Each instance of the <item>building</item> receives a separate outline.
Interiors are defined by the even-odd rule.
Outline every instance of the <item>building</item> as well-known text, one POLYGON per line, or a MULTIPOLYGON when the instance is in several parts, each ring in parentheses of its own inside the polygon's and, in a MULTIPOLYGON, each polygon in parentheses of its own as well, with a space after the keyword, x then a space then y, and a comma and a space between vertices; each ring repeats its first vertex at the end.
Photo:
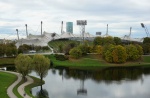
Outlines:
POLYGON ((69 33, 73 33, 73 22, 66 22, 66 32, 69 33))

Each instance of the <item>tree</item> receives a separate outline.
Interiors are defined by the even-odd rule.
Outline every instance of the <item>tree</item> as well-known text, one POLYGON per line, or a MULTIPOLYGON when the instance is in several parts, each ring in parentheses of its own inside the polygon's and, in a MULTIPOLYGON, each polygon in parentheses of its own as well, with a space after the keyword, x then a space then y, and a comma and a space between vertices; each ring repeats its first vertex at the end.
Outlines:
POLYGON ((143 44, 150 43, 150 38, 149 37, 145 37, 143 41, 143 44))
POLYGON ((31 68, 32 60, 29 56, 21 54, 19 54, 15 60, 15 66, 17 71, 22 74, 24 80, 25 80, 25 76, 31 72, 32 66, 31 68))
POLYGON ((59 52, 62 53, 63 51, 63 47, 61 43, 58 47, 59 52))
POLYGON ((137 47, 131 44, 126 46, 127 58, 129 60, 135 60, 139 59, 141 55, 139 55, 139 52, 137 48, 135 48, 137 47))
POLYGON ((81 50, 82 54, 82 55, 86 55, 88 52, 88 46, 85 44, 81 45, 80 45, 77 47, 81 50))
POLYGON ((96 37, 93 42, 94 45, 103 45, 104 38, 100 37, 96 37))
POLYGON ((76 47, 76 43, 74 42, 72 42, 70 43, 64 47, 64 53, 68 55, 70 50, 75 47, 76 47))
POLYGON ((126 62, 127 58, 126 50, 123 46, 119 45, 115 46, 115 47, 112 52, 113 60, 114 63, 122 63, 126 62))
POLYGON ((113 61, 113 56, 112 52, 113 52, 115 46, 111 44, 110 45, 109 44, 107 48, 104 48, 108 50, 105 50, 104 55, 105 60, 108 62, 112 63, 113 61))
POLYGON ((114 42, 116 45, 120 45, 121 43, 121 39, 118 37, 114 37, 114 42))
POLYGON ((4 56, 5 52, 5 45, 4 44, 0 44, 0 56, 4 56))
POLYGON ((150 43, 146 43, 142 45, 144 55, 145 54, 150 54, 150 43))
POLYGON ((106 45, 110 44, 114 44, 114 40, 113 37, 109 36, 107 37, 105 37, 103 43, 103 45, 105 45, 108 44, 106 45))
POLYGON ((72 57, 77 59, 82 56, 82 51, 77 47, 74 48, 69 51, 69 53, 72 57))
POLYGON ((101 55, 102 53, 103 47, 101 45, 97 45, 95 50, 96 52, 97 53, 101 55))
MULTIPOLYGON (((44 76, 45 78, 47 74, 50 67, 50 59, 49 59, 46 57, 42 55, 36 54, 35 56, 34 54, 33 61, 33 65, 34 67, 33 68, 34 70, 37 74, 38 75, 40 76, 41 82, 42 83, 44 76)), ((41 85, 41 89, 42 91, 42 87, 41 85)))

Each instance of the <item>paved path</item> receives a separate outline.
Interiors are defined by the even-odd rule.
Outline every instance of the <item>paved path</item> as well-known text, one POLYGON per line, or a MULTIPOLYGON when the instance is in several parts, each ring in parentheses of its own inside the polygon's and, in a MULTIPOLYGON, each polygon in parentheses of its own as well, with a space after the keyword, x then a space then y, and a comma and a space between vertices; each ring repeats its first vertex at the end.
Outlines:
MULTIPOLYGON (((13 89, 22 79, 21 75, 19 73, 8 71, 2 71, 4 72, 10 73, 16 75, 18 78, 16 81, 7 88, 7 93, 10 98, 17 98, 17 96, 13 93, 13 89)), ((3 70, 0 70, 1 71, 3 70)))
POLYGON ((28 76, 26 76, 27 80, 27 81, 18 87, 18 91, 20 95, 24 98, 33 98, 31 97, 25 93, 24 88, 26 86, 34 82, 33 79, 28 76))

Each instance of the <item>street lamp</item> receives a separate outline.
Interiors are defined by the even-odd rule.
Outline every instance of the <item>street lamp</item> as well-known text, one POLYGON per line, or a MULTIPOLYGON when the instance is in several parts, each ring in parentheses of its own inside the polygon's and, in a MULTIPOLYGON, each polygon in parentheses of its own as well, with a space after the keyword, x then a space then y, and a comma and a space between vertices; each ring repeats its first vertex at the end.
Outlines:
POLYGON ((146 25, 145 26, 142 22, 141 24, 142 28, 144 28, 147 35, 147 37, 149 37, 149 33, 147 28, 146 25))

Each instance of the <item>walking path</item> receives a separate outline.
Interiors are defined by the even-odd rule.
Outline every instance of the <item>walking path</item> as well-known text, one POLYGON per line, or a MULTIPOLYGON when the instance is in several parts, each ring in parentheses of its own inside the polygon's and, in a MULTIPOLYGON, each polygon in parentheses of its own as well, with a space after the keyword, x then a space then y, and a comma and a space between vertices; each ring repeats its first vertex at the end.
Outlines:
MULTIPOLYGON (((17 96, 13 93, 13 89, 22 79, 22 75, 20 75, 20 74, 15 72, 7 71, 0 70, 1 71, 13 74, 17 76, 18 78, 15 82, 8 87, 7 92, 8 96, 11 98, 17 98, 17 96)), ((27 80, 27 81, 18 87, 18 91, 20 95, 24 98, 33 98, 31 97, 25 93, 24 89, 25 87, 26 86, 34 82, 33 79, 28 76, 26 76, 27 80)))
MULTIPOLYGON (((13 92, 13 88, 20 82, 22 78, 20 74, 15 72, 7 71, 2 71, 4 72, 10 73, 16 75, 18 78, 16 81, 7 88, 7 93, 10 98, 17 98, 17 97, 13 92)), ((1 71, 3 70, 0 70, 1 71)))
POLYGON ((26 86, 33 83, 34 82, 33 79, 28 76, 26 76, 27 80, 27 81, 18 87, 18 91, 20 95, 24 98, 33 98, 31 97, 25 93, 24 88, 26 86))

